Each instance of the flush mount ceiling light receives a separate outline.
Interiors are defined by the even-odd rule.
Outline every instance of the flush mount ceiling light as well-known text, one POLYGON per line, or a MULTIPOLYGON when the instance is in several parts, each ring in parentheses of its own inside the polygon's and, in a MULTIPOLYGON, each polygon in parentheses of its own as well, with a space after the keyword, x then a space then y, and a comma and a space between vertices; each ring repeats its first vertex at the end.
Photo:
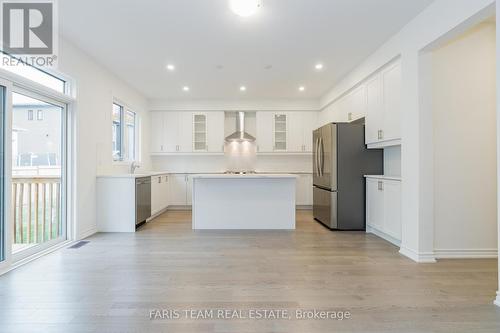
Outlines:
POLYGON ((244 90, 245 92, 247 88, 245 86, 241 86, 240 89, 240 91, 244 92, 244 90))
POLYGON ((322 63, 318 63, 315 65, 315 69, 319 71, 323 69, 324 67, 322 63))
POLYGON ((305 87, 303 86, 301 86, 298 88, 300 92, 301 92, 305 91, 305 87))
POLYGON ((190 90, 189 86, 185 86, 182 88, 184 92, 188 92, 190 90))
POLYGON ((262 0, 230 0, 229 3, 230 8, 235 14, 243 17, 247 17, 253 15, 257 12, 258 8, 262 6, 262 0))
POLYGON ((175 66, 172 64, 167 64, 166 69, 170 71, 174 71, 175 70, 175 66))

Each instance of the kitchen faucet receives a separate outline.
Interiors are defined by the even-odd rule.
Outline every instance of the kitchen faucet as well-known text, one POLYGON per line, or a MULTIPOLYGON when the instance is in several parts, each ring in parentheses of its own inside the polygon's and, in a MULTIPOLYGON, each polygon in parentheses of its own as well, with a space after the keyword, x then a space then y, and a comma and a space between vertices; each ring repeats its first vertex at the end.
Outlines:
POLYGON ((130 166, 130 173, 133 174, 134 174, 136 169, 141 167, 139 166, 141 165, 139 165, 134 161, 133 161, 130 166))

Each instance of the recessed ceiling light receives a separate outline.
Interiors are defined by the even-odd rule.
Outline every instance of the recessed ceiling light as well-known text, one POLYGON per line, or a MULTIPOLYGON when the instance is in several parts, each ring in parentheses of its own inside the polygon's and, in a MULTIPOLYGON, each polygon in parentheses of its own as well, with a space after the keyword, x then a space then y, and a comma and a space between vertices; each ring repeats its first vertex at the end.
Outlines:
POLYGON ((298 90, 302 92, 305 91, 305 87, 303 86, 301 86, 297 89, 300 89, 298 90))
POLYGON ((188 92, 190 90, 189 86, 185 86, 182 88, 184 92, 188 92))
POLYGON ((229 3, 231 10, 236 14, 243 17, 247 17, 255 14, 259 7, 261 7, 261 0, 230 0, 229 3))
POLYGON ((240 91, 244 92, 245 91, 248 89, 244 86, 241 86, 240 89, 240 91))
POLYGON ((322 63, 318 63, 315 65, 315 69, 318 70, 322 70, 324 67, 322 63))
POLYGON ((168 69, 166 70, 173 71, 175 70, 175 66, 172 64, 167 64, 166 68, 168 69))

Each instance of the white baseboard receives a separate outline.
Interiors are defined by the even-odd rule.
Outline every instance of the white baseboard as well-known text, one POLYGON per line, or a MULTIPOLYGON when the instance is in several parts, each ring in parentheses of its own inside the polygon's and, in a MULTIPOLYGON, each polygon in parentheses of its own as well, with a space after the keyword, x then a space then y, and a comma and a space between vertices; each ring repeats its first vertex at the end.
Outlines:
POLYGON ((418 263, 435 263, 436 261, 435 257, 433 252, 417 252, 411 249, 401 246, 399 253, 409 258, 418 263))
POLYGON ((434 252, 436 259, 460 259, 493 258, 498 258, 498 249, 494 248, 489 249, 435 249, 434 252))
POLYGON ((97 227, 93 227, 85 231, 79 233, 78 237, 77 235, 77 240, 81 240, 89 237, 98 232, 98 231, 97 227))
POLYGON ((500 307, 500 291, 497 291, 496 299, 495 299, 494 303, 495 305, 500 307))
POLYGON ((399 247, 400 247, 401 243, 401 241, 400 240, 389 235, 371 226, 367 225, 366 227, 366 231, 367 233, 371 233, 395 245, 399 247))
POLYGON ((167 210, 178 211, 187 211, 192 210, 192 206, 190 205, 169 205, 167 209, 167 210))

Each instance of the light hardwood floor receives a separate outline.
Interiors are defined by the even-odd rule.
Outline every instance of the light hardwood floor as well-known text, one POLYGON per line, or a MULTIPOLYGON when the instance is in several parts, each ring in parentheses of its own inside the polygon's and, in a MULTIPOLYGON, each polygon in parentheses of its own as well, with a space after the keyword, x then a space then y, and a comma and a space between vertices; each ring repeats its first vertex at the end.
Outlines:
POLYGON ((441 260, 435 264, 417 264, 398 254, 397 248, 374 236, 359 232, 331 232, 312 220, 311 212, 305 211, 297 212, 297 231, 191 231, 190 212, 166 212, 134 234, 99 234, 89 237, 90 243, 78 249, 64 249, 51 254, 0 277, 0 332, 299 332, 500 332, 500 309, 491 304, 497 288, 497 260, 441 260), (219 309, 242 309, 245 315, 249 309, 288 309, 293 317, 289 320, 208 319, 204 320, 150 320, 150 309, 219 309), (295 309, 348 310, 353 318, 348 320, 295 320, 293 316, 295 309))

